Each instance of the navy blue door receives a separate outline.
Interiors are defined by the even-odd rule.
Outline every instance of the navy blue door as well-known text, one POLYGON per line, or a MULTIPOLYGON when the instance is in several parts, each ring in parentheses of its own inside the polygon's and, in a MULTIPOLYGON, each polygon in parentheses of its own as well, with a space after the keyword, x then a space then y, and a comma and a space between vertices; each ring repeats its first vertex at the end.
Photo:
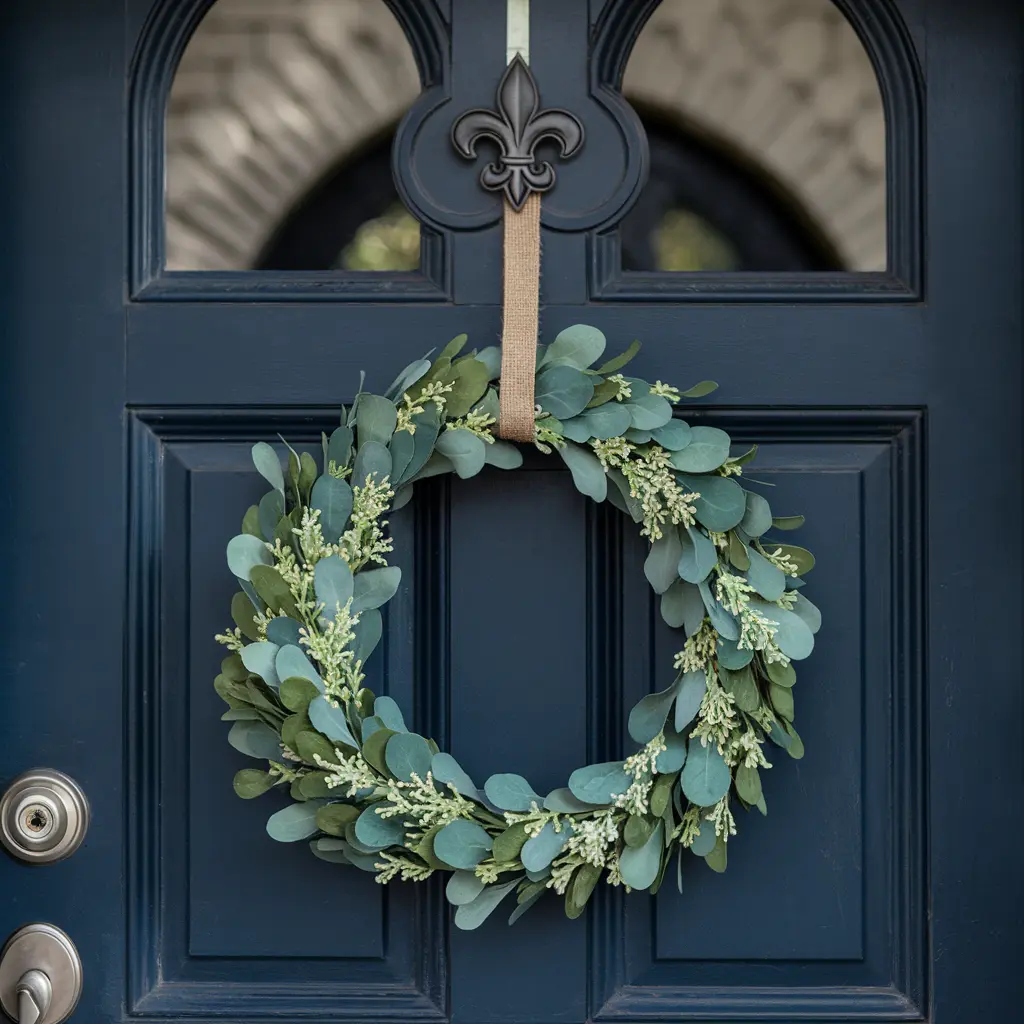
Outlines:
MULTIPOLYGON (((481 347, 500 335, 500 227, 475 178, 432 127, 402 136, 399 157, 468 208, 436 223, 421 272, 358 278, 329 272, 172 274, 162 270, 162 115, 175 65, 206 0, 11 0, 0 31, 3 384, 5 599, 2 634, 2 781, 42 764, 69 772, 86 788, 95 815, 85 846, 63 864, 30 868, 0 857, 0 938, 31 919, 64 927, 84 955, 85 991, 76 1020, 569 1022, 586 1020, 1011 1021, 1019 1016, 1022 802, 1021 597, 1021 22, 1016 6, 1003 0, 843 0, 882 77, 890 142, 890 271, 873 275, 680 275, 618 271, 613 205, 639 185, 643 147, 613 91, 630 45, 654 0, 550 0, 533 4, 532 61, 546 104, 574 109, 589 129, 586 149, 566 168, 544 232, 543 338, 577 321, 598 325, 617 349, 642 339, 637 373, 683 384, 714 377, 722 387, 700 417, 760 446, 760 476, 778 485, 776 503, 809 516, 803 538, 819 557, 813 589, 827 624, 799 685, 806 758, 771 771, 768 818, 747 819, 725 875, 690 869, 681 895, 602 893, 580 921, 568 922, 553 899, 509 929, 498 915, 475 934, 454 931, 439 886, 384 888, 266 838, 266 808, 235 799, 230 778, 244 762, 226 743, 212 682, 233 585, 223 565, 224 546, 259 487, 247 455, 256 439, 311 441, 353 394, 361 371, 382 388, 404 364, 464 331, 481 347)), ((405 581, 369 684, 392 695, 476 777, 512 769, 551 789, 578 765, 622 754, 625 710, 661 680, 673 650, 642 579, 643 545, 611 515, 587 505, 557 466, 529 462, 521 472, 426 487, 393 521, 405 581)), ((505 0, 395 1, 437 110, 489 106, 505 60, 505 0)))

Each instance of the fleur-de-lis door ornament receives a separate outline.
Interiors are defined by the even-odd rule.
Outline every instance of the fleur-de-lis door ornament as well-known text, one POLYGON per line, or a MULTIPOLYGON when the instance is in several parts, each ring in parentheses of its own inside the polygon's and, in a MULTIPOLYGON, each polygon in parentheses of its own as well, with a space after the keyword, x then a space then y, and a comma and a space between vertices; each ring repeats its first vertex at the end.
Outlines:
POLYGON ((583 145, 584 127, 573 114, 561 109, 539 110, 540 98, 534 77, 521 55, 516 54, 503 75, 497 91, 497 111, 475 109, 462 114, 452 125, 452 141, 457 151, 466 158, 475 158, 477 142, 484 139, 492 140, 499 148, 499 158, 484 167, 480 175, 481 186, 492 191, 504 190, 506 198, 515 211, 521 210, 531 192, 547 192, 555 185, 556 173, 550 162, 537 160, 536 149, 541 141, 547 139, 558 142, 562 159, 573 157, 583 145))
POLYGON ((483 140, 497 145, 498 157, 482 169, 479 179, 484 189, 504 193, 504 238, 502 360, 499 391, 500 407, 498 430, 502 437, 522 441, 534 441, 534 380, 539 314, 540 245, 540 195, 554 187, 557 172, 549 161, 537 158, 538 144, 547 139, 559 144, 562 159, 574 156, 583 145, 584 129, 578 118, 563 109, 541 110, 539 93, 529 66, 520 53, 516 53, 504 72, 497 91, 497 110, 473 109, 459 116, 452 126, 451 137, 456 150, 467 159, 475 158, 477 145, 483 140))

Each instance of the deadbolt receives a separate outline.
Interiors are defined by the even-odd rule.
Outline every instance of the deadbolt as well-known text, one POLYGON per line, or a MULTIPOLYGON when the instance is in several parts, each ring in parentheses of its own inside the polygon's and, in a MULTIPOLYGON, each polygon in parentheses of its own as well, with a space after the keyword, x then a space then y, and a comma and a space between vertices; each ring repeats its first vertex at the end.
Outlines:
POLYGON ((0 840, 10 853, 21 860, 32 863, 52 863, 68 856, 76 850, 84 838, 89 823, 89 808, 84 793, 73 779, 54 769, 35 769, 16 777, 0 799, 0 840))
POLYGON ((78 1002, 82 988, 82 963, 73 942, 62 930, 50 924, 36 923, 24 926, 8 939, 0 956, 0 1004, 7 1015, 20 1024, 59 1024, 70 1016, 78 1002))

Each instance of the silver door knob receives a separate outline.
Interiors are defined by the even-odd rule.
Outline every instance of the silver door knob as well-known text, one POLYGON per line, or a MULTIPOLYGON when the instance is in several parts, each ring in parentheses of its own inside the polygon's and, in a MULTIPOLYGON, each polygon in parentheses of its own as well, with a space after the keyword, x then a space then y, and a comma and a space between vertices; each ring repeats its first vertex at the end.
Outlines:
POLYGON ((70 1016, 78 1002, 82 986, 82 965, 74 944, 64 932, 50 924, 37 923, 24 926, 8 939, 0 955, 0 1004, 7 1015, 20 1024, 59 1024, 70 1016))

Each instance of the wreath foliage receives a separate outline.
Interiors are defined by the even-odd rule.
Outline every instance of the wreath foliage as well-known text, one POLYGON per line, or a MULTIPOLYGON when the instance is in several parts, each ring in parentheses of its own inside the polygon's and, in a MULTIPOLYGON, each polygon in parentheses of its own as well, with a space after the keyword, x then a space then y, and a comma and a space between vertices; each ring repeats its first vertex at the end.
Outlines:
POLYGON ((311 454, 288 449, 287 470, 266 442, 253 447, 254 465, 271 487, 227 546, 228 565, 242 586, 230 605, 235 627, 216 638, 230 649, 214 685, 228 707, 231 745, 268 766, 239 771, 233 788, 244 799, 287 786, 293 802, 270 816, 266 830, 280 842, 308 841, 316 857, 375 873, 378 882, 425 880, 436 871, 452 871, 446 889, 459 928, 474 929, 514 890, 513 922, 549 889, 564 897, 567 916, 579 916, 599 881, 655 892, 678 851, 677 882, 686 849, 722 872, 738 806, 767 813, 761 779, 767 739, 798 759, 804 747, 794 728, 794 662, 810 655, 821 615, 799 590, 814 558, 805 549, 767 539, 769 531, 797 528, 803 517, 774 518, 765 497, 739 483, 757 449, 733 456, 729 435, 713 426, 691 426, 672 412, 676 402, 709 394, 717 385, 706 381, 685 392, 622 374, 638 345, 596 367, 606 343, 597 329, 577 324, 537 351, 535 447, 562 456, 579 491, 596 501, 609 500, 636 522, 651 545, 644 567, 666 623, 681 632, 674 679, 665 690, 645 696, 631 711, 627 729, 640 748, 623 760, 583 766, 562 787, 542 796, 520 774, 494 774, 479 788, 452 756, 408 728, 397 702, 363 688, 363 667, 382 636, 381 609, 400 587, 401 569, 386 564, 393 545, 383 516, 407 503, 417 482, 445 472, 471 478, 487 465, 514 470, 523 460, 517 447, 495 438, 500 350, 492 347, 462 355, 466 336, 455 338, 433 362, 427 357, 407 367, 382 396, 360 391, 331 436, 323 436, 322 468, 311 454))

